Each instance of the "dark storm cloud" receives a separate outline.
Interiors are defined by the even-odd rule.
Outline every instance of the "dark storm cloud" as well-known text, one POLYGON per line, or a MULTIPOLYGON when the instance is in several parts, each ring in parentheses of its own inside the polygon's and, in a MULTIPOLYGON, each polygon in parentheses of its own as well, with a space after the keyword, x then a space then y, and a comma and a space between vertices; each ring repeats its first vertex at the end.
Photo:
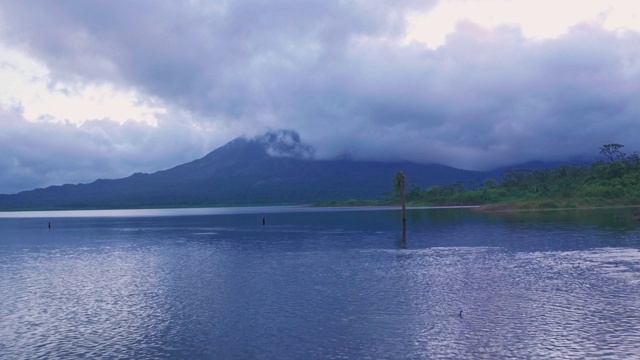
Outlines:
MULTIPOLYGON (((579 25, 556 39, 534 41, 524 37, 517 27, 487 29, 463 22, 438 49, 400 42, 405 30, 404 13, 414 9, 427 10, 433 1, 300 1, 296 0, 211 2, 207 1, 49 1, 4 1, 0 7, 5 20, 2 37, 7 42, 26 51, 49 66, 55 79, 89 82, 113 82, 163 100, 169 107, 195 114, 205 123, 220 124, 254 135, 267 129, 292 128, 316 148, 316 158, 346 155, 355 159, 406 160, 443 163, 466 168, 483 169, 532 160, 562 160, 570 157, 595 155, 600 144, 615 142, 626 144, 628 149, 637 151, 640 113, 640 35, 635 32, 610 32, 595 24, 579 25)), ((172 141, 185 150, 190 140, 176 136, 172 141)), ((132 143, 132 152, 143 150, 132 143)), ((161 126, 177 126, 171 120, 161 126)))
POLYGON ((345 113, 345 118, 362 119, 362 127, 394 138, 395 147, 371 136, 362 136, 362 143, 371 142, 380 150, 378 156, 396 149, 395 158, 411 156, 413 160, 452 163, 467 167, 488 167, 541 158, 549 159, 594 154, 602 143, 617 141, 633 145, 640 131, 632 124, 637 123, 640 70, 640 38, 637 33, 614 34, 597 27, 577 27, 558 39, 539 42, 526 40, 517 29, 504 28, 491 31, 465 24, 450 36, 446 45, 433 51, 418 47, 379 49, 376 57, 366 54, 367 67, 354 75, 353 83, 363 84, 345 96, 356 103, 349 106, 356 110, 345 113))
POLYGON ((7 22, 6 38, 45 60, 59 78, 79 77, 86 81, 112 81, 116 79, 189 109, 210 115, 221 114, 234 117, 250 115, 276 100, 272 99, 273 81, 281 82, 280 76, 300 76, 318 64, 340 62, 349 40, 356 36, 397 35, 403 31, 403 11, 410 8, 425 8, 418 1, 330 2, 319 0, 301 1, 293 0, 257 1, 155 1, 145 0, 130 2, 68 0, 51 2, 31 1, 8 1, 3 8, 7 22))

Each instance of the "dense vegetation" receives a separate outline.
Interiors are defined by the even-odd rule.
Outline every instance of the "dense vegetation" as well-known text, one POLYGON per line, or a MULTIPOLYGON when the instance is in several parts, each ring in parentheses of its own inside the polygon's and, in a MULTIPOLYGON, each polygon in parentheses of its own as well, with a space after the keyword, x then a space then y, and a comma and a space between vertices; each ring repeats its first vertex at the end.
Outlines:
MULTIPOLYGON (((606 144, 599 149, 605 160, 582 166, 567 165, 549 169, 535 170, 513 170, 505 172, 499 182, 490 179, 478 186, 465 187, 461 182, 443 186, 433 186, 425 190, 415 185, 410 186, 406 195, 407 203, 415 205, 482 205, 491 204, 508 208, 562 208, 621 205, 640 205, 640 158, 636 152, 628 155, 621 151, 623 144, 606 144)), ((388 200, 393 200, 394 194, 388 200)))

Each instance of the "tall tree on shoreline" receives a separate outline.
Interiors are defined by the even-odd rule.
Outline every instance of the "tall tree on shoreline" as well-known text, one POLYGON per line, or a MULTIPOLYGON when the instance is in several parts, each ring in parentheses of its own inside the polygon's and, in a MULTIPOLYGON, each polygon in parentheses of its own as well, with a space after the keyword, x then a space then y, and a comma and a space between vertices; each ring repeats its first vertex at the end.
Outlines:
POLYGON ((406 213, 406 199, 405 195, 406 181, 404 173, 400 170, 396 175, 394 179, 394 187, 400 198, 402 210, 402 240, 406 242, 406 224, 407 220, 406 213))

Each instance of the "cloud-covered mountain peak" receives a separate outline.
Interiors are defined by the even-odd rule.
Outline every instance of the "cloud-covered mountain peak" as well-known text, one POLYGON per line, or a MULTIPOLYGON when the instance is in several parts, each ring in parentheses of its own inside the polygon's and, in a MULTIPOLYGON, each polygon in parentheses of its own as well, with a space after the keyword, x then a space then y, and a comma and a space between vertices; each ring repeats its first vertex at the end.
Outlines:
POLYGON ((311 146, 302 142, 300 136, 296 131, 284 129, 283 130, 269 131, 264 134, 256 136, 253 140, 261 145, 269 155, 276 157, 288 157, 302 159, 313 159, 316 150, 311 146))

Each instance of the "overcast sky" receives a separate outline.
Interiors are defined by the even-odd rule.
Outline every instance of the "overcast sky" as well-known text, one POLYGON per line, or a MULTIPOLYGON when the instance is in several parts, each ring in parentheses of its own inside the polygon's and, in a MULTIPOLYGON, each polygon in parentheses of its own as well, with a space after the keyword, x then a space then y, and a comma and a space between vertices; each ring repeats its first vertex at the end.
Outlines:
POLYGON ((0 5, 0 194, 46 186, 128 176, 135 172, 153 172, 196 159, 240 135, 255 136, 269 130, 294 129, 320 159, 348 155, 354 159, 407 160, 481 170, 533 160, 560 160, 580 156, 595 156, 600 145, 615 142, 625 144, 627 152, 637 151, 640 137, 640 2, 636 0, 226 0, 147 0, 125 1, 99 0, 1 0, 0 5))

